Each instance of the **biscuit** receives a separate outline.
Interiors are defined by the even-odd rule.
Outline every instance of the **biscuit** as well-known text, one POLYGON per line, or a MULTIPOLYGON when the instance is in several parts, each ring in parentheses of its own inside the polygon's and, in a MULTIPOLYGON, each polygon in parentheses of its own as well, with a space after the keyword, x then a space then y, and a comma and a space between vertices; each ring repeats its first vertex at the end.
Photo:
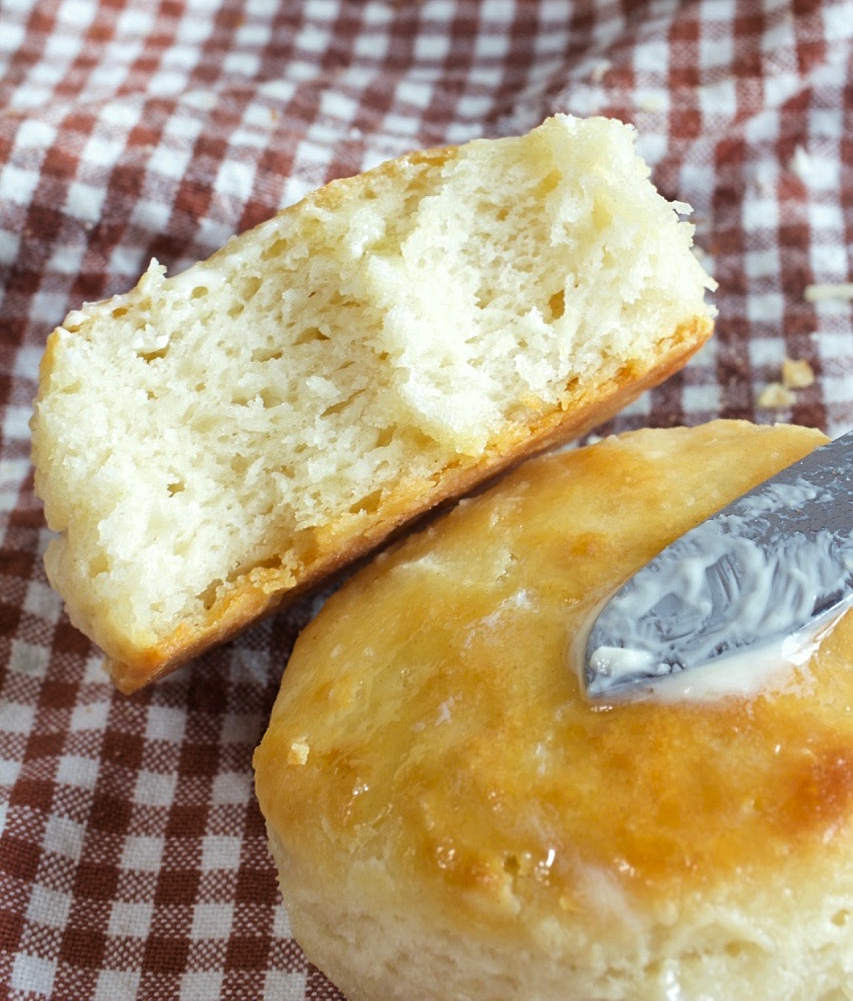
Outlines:
POLYGON ((674 1001, 842 1001, 853 996, 853 617, 848 614, 826 635, 813 657, 769 689, 710 701, 591 703, 582 692, 573 647, 602 601, 666 544, 740 494, 826 441, 818 431, 720 420, 700 427, 634 431, 581 449, 537 458, 378 558, 331 597, 297 642, 255 762, 257 790, 293 931, 309 958, 354 1001, 674 1001))
POLYGON ((410 155, 320 189, 183 273, 167 279, 155 261, 132 292, 74 311, 50 337, 44 357, 32 426, 35 481, 54 539, 46 554, 46 570, 75 624, 104 650, 113 679, 122 691, 137 689, 303 592, 445 498, 457 496, 518 459, 599 423, 683 364, 711 333, 712 313, 703 296, 712 283, 691 253, 692 226, 656 191, 633 147, 633 132, 616 121, 556 116, 527 135, 410 155))

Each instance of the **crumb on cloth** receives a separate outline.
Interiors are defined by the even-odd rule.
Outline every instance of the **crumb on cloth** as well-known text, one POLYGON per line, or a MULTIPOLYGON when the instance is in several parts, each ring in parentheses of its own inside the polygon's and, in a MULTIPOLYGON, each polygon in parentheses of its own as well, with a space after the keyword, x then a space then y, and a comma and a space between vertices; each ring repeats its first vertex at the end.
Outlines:
POLYGON ((782 364, 780 380, 772 382, 765 386, 759 394, 756 401, 756 406, 761 409, 783 409, 791 406, 796 402, 797 398, 795 390, 803 389, 815 384, 815 373, 809 362, 803 359, 793 359, 785 357, 782 364))
POLYGON ((807 286, 804 291, 804 297, 806 301, 813 303, 828 300, 853 300, 853 283, 824 283, 820 284, 811 284, 807 286))

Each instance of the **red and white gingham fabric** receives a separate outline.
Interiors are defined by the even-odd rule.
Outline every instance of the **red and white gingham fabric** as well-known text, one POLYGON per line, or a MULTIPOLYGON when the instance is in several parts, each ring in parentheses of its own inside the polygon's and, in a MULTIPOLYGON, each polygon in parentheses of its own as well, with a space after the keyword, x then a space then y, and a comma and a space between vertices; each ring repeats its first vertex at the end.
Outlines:
POLYGON ((289 933, 252 788, 251 763, 292 642, 313 611, 311 598, 136 696, 120 697, 108 684, 95 649, 69 625, 40 565, 48 534, 32 486, 27 423, 45 337, 71 307, 129 288, 153 255, 175 272, 320 183, 417 147, 526 131, 552 111, 613 115, 638 126, 639 146, 664 194, 695 206, 699 251, 719 283, 717 336, 685 370, 602 429, 700 422, 716 416, 795 420, 837 434, 853 426, 853 336, 850 295, 853 199, 853 0, 297 0, 0 0, 0 996, 18 1001, 146 999, 338 999, 341 995, 304 959, 289 933), (766 396, 788 358, 809 363, 816 380, 766 396))

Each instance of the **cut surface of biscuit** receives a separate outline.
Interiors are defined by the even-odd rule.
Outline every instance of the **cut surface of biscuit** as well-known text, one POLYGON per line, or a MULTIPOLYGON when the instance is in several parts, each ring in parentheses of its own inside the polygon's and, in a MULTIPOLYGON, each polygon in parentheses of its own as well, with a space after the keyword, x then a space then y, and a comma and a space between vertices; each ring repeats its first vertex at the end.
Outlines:
POLYGON ((691 253, 692 228, 652 186, 628 128, 614 121, 556 116, 527 135, 413 154, 352 178, 331 183, 174 278, 154 262, 133 291, 71 313, 48 341, 32 425, 36 487, 56 536, 46 555, 47 572, 75 624, 105 650, 115 682, 129 692, 231 634, 374 546, 404 522, 522 457, 599 423, 683 364, 711 333, 712 319, 703 295, 712 284, 691 253))

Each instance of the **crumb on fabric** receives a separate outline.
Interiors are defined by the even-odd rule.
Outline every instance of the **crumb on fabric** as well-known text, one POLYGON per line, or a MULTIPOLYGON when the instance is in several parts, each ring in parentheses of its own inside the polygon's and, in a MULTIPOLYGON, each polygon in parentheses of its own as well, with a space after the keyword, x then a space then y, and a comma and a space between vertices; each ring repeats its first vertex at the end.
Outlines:
POLYGON ((797 401, 795 390, 805 389, 815 383, 815 373, 810 363, 804 359, 794 359, 787 357, 782 362, 780 380, 772 382, 765 386, 759 394, 756 401, 756 406, 761 409, 783 409, 791 406, 797 401))
POLYGON ((791 406, 796 400, 796 396, 792 390, 785 386, 780 382, 773 382, 764 387, 757 399, 756 404, 761 409, 779 409, 791 406))
POLYGON ((808 360, 785 358, 782 365, 782 385, 789 389, 796 389, 805 388, 814 384, 815 380, 815 373, 808 360))

